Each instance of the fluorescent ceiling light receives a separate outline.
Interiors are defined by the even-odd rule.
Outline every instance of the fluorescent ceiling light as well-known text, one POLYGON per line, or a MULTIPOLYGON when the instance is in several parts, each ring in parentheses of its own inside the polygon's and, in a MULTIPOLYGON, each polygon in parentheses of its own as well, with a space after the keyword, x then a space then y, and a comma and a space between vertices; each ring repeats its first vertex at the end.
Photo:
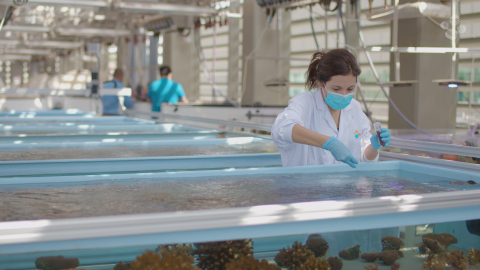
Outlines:
POLYGON ((27 46, 45 47, 62 48, 77 48, 82 46, 85 44, 82 42, 78 42, 60 41, 26 41, 24 44, 27 46))
POLYGON ((50 28, 38 25, 7 25, 3 27, 3 31, 13 31, 32 32, 50 32, 50 28))
POLYGON ((457 88, 460 86, 466 86, 470 84, 471 83, 470 81, 451 79, 442 79, 438 80, 434 80, 431 82, 437 83, 442 86, 446 86, 450 88, 457 88))
POLYGON ((106 19, 106 15, 102 14, 95 14, 94 16, 94 20, 102 21, 106 19))
POLYGON ((55 31, 59 34, 66 36, 127 36, 131 34, 130 30, 114 29, 113 29, 91 28, 60 28, 55 31))

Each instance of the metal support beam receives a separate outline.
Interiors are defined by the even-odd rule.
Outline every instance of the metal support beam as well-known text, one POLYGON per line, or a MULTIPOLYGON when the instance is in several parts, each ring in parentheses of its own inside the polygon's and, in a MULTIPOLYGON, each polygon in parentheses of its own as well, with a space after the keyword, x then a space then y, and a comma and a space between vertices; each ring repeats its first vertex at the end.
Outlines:
MULTIPOLYGON (((29 0, 28 5, 48 5, 80 7, 93 7, 104 8, 109 6, 110 5, 106 2, 108 1, 92 0, 84 0, 80 1, 76 0, 29 0)), ((12 0, 0 0, 0 5, 11 5, 13 4, 12 0)))

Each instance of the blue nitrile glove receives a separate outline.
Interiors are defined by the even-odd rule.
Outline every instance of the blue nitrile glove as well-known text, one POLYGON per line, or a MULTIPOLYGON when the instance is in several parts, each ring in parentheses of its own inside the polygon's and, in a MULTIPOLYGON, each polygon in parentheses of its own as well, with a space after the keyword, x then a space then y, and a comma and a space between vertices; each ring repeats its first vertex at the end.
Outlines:
MULTIPOLYGON (((382 141, 385 142, 385 146, 389 146, 388 145, 391 139, 391 135, 390 131, 386 128, 381 128, 381 131, 380 136, 382 141)), ((379 150, 382 146, 379 142, 378 140, 377 133, 375 133, 370 139, 372 146, 377 150, 379 150)))
POLYGON ((343 143, 332 136, 322 147, 322 148, 331 152, 333 156, 337 161, 341 161, 349 165, 354 168, 356 168, 356 164, 358 164, 358 163, 357 159, 355 159, 349 150, 343 143))

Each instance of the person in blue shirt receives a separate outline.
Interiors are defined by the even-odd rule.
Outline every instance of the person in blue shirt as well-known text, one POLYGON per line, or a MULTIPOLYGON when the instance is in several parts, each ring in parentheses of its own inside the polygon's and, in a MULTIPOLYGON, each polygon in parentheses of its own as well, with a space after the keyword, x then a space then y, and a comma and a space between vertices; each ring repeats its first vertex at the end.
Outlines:
MULTIPOLYGON (((103 115, 106 116, 119 115, 119 97, 115 95, 102 95, 101 99, 103 106, 103 115)), ((122 82, 123 78, 123 70, 117 68, 114 72, 112 80, 104 83, 102 88, 104 89, 121 88, 125 88, 122 82)), ((124 100, 123 103, 126 108, 132 108, 134 103, 132 98, 128 96, 124 96, 124 100)))
POLYGON ((188 102, 183 88, 181 84, 173 81, 172 78, 172 72, 169 66, 163 66, 159 69, 160 71, 161 79, 153 81, 149 86, 148 89, 147 97, 151 103, 153 112, 161 112, 161 103, 177 104, 179 102, 188 102))

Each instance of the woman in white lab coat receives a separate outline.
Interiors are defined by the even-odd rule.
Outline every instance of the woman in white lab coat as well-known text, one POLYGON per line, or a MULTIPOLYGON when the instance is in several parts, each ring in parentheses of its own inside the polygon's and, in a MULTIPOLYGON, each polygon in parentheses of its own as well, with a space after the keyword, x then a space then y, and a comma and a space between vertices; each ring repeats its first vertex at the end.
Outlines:
MULTIPOLYGON (((369 120, 362 110, 359 102, 353 99, 356 89, 357 79, 361 72, 360 68, 355 58, 347 49, 337 49, 327 52, 316 52, 313 56, 307 72, 306 88, 310 90, 316 89, 318 91, 301 93, 291 99, 287 108, 278 115, 272 127, 272 138, 281 151, 282 166, 294 166, 345 163, 355 168, 358 162, 378 161, 378 150, 383 146, 379 143, 377 135, 370 134, 371 127, 369 120)), ((330 246, 329 254, 336 255, 341 250, 357 244, 361 245, 362 252, 368 252, 381 250, 381 237, 389 235, 398 236, 398 228, 386 228, 374 230, 323 233, 322 237, 327 240, 330 246)), ((383 127, 380 136, 387 146, 391 138, 389 130, 383 127)))
MULTIPOLYGON (((282 166, 294 166, 345 163, 355 168, 358 162, 378 161, 378 151, 382 146, 379 142, 376 134, 372 135, 370 131, 371 127, 369 120, 362 110, 359 102, 353 99, 356 89, 357 79, 361 72, 360 68, 355 58, 347 49, 336 49, 328 52, 317 52, 313 54, 307 73, 306 88, 310 90, 318 89, 314 92, 306 92, 299 94, 290 100, 288 107, 278 115, 272 127, 271 134, 275 143, 281 150, 282 166)), ((388 146, 391 137, 388 129, 382 127, 381 138, 388 146)))

